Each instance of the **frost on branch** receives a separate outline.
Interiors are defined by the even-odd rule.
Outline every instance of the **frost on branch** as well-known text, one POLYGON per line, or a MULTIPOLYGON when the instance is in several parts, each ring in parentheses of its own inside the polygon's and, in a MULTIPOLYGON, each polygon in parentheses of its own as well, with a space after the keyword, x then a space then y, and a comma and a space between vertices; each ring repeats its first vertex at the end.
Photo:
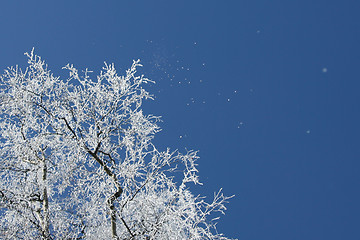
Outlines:
POLYGON ((184 154, 177 151, 157 149, 152 142, 154 135, 161 130, 158 125, 159 117, 144 114, 141 108, 143 100, 152 99, 152 95, 143 88, 144 84, 153 82, 143 76, 137 74, 137 68, 141 66, 138 59, 123 76, 119 76, 113 64, 106 64, 95 80, 90 77, 92 72, 86 69, 82 74, 72 65, 68 64, 64 67, 69 73, 69 77, 65 80, 52 76, 44 61, 32 51, 26 54, 29 66, 23 71, 17 66, 6 69, 0 80, 0 222, 0 239, 228 239, 216 231, 216 218, 212 220, 214 212, 224 213, 226 203, 229 198, 218 192, 211 203, 207 203, 203 197, 193 195, 189 190, 189 183, 200 184, 196 161, 198 157, 196 151, 189 151, 184 154))

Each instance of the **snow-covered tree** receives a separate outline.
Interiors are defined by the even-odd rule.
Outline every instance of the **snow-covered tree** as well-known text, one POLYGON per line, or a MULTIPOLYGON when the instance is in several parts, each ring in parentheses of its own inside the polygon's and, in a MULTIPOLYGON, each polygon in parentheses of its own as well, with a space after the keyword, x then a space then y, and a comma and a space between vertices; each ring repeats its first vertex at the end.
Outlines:
POLYGON ((95 80, 90 79, 91 71, 85 70, 81 75, 74 66, 69 64, 64 67, 71 75, 64 81, 50 73, 44 61, 33 52, 27 54, 29 67, 22 71, 18 66, 8 68, 0 79, 0 239, 204 239, 228 239, 216 231, 216 218, 212 220, 214 211, 223 213, 228 198, 219 191, 211 202, 206 202, 203 197, 193 195, 189 190, 189 183, 200 184, 197 173, 196 162, 198 158, 196 151, 189 151, 183 154, 177 151, 157 149, 152 142, 155 133, 161 131, 157 124, 159 117, 144 114, 141 108, 143 101, 153 97, 142 87, 151 80, 136 74, 140 62, 135 60, 124 76, 118 76, 113 64, 106 64, 95 80))

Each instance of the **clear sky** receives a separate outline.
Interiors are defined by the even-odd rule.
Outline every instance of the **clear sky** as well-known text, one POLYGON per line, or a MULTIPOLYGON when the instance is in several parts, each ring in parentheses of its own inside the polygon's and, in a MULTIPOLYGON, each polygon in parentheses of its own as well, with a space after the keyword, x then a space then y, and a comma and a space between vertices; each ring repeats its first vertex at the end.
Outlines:
POLYGON ((3 0, 0 4, 0 70, 15 64, 26 67, 26 59, 23 54, 35 47, 36 53, 44 58, 55 75, 66 77, 66 72, 60 68, 70 62, 80 69, 88 68, 98 73, 104 62, 114 62, 121 74, 136 59, 141 58, 144 66, 142 73, 157 82, 148 88, 156 97, 155 101, 144 104, 144 112, 163 116, 162 131, 155 140, 159 148, 198 149, 201 157, 199 161, 200 177, 205 186, 194 188, 194 192, 209 196, 222 187, 225 194, 237 196, 229 203, 227 213, 218 225, 218 230, 230 237, 249 240, 270 239, 298 240, 325 239, 360 239, 360 136, 360 66, 360 1, 350 0, 287 0, 169 1, 125 1, 113 0, 31 1, 3 0))

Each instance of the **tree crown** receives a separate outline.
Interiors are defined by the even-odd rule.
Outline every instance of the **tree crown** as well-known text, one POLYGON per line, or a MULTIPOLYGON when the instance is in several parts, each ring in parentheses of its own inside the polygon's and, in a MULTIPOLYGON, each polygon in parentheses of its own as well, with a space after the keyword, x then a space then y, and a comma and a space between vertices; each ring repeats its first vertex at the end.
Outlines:
POLYGON ((69 71, 69 77, 65 80, 53 76, 45 63, 34 51, 26 54, 29 66, 23 71, 18 66, 8 68, 0 79, 0 215, 0 236, 5 239, 196 239, 228 239, 216 231, 216 219, 209 219, 214 211, 223 213, 228 198, 219 191, 214 196, 213 202, 207 203, 202 196, 195 196, 189 191, 188 183, 200 184, 196 162, 198 156, 196 151, 187 151, 185 154, 168 149, 161 151, 152 143, 154 135, 161 130, 158 125, 159 117, 145 114, 142 109, 142 102, 153 97, 142 86, 152 81, 137 73, 137 68, 141 66, 140 61, 136 60, 123 76, 119 76, 113 64, 106 64, 95 80, 91 79, 89 70, 84 70, 82 76, 73 65, 68 64, 63 68, 69 71), (182 173, 180 178, 175 178, 177 171, 182 173))

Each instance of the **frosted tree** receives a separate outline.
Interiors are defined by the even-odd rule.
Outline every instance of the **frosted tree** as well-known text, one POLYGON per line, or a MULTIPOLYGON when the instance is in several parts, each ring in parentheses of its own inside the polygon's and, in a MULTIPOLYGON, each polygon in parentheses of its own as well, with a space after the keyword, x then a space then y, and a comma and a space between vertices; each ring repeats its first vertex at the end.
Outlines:
POLYGON ((197 173, 196 162, 198 158, 196 151, 189 151, 183 154, 177 151, 157 149, 152 142, 154 135, 161 130, 158 125, 159 117, 144 114, 141 108, 143 101, 153 97, 142 87, 151 80, 136 74, 140 61, 134 61, 123 77, 118 75, 113 65, 106 64, 95 80, 90 79, 91 71, 85 70, 80 75, 74 66, 68 64, 63 68, 69 71, 69 77, 65 80, 53 76, 44 61, 33 52, 27 54, 29 67, 22 71, 18 66, 8 68, 0 79, 0 239, 217 239, 229 239, 216 232, 216 219, 213 214, 217 212, 223 213, 228 198, 219 191, 211 202, 206 202, 203 197, 193 195, 189 189, 188 183, 200 184, 197 173))

